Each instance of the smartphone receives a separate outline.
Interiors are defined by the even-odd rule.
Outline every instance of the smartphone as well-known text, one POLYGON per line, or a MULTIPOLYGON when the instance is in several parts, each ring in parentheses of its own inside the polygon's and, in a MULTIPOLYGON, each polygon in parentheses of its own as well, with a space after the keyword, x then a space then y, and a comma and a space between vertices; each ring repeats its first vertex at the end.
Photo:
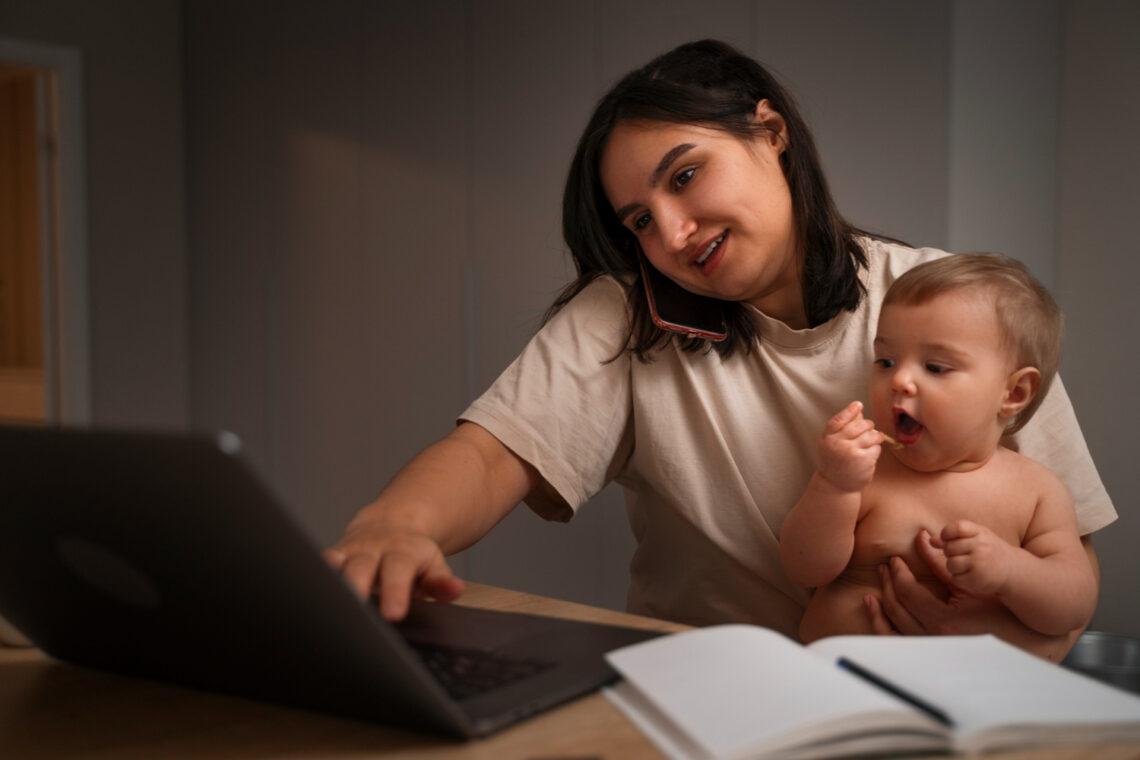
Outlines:
POLYGON ((698 337, 717 342, 725 340, 728 334, 723 305, 719 300, 689 292, 661 273, 646 260, 644 254, 638 254, 652 322, 659 328, 691 337, 698 337))

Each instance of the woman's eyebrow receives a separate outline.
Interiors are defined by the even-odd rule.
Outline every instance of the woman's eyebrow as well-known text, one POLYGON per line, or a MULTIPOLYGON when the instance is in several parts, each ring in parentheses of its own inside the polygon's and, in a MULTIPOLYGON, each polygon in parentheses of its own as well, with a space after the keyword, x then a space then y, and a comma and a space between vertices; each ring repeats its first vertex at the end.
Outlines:
MULTIPOLYGON (((671 165, 681 156, 697 146, 691 143, 682 143, 672 148, 665 153, 650 176, 649 188, 655 188, 671 165)), ((615 212, 617 219, 622 221, 633 211, 641 205, 635 202, 622 207, 615 212)))
POLYGON ((656 187, 659 182, 672 163, 677 160, 680 156, 697 146, 690 143, 682 143, 667 151, 655 169, 651 176, 650 187, 656 187))

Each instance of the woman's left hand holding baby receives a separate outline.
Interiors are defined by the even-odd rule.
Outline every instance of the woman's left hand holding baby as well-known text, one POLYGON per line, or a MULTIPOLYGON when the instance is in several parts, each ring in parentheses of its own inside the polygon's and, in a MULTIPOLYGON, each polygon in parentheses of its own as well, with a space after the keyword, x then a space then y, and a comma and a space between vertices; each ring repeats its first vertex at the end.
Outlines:
MULTIPOLYGON (((878 634, 929 635, 964 635, 992 633, 1005 640, 1049 660, 1058 661, 1068 652, 1080 631, 1076 630, 1065 635, 1051 636, 1034 631, 1019 620, 993 595, 981 595, 967 591, 956 585, 947 565, 947 558, 943 551, 935 546, 933 537, 923 529, 916 538, 915 547, 919 555, 935 576, 947 586, 949 596, 944 599, 938 597, 925 585, 917 580, 905 562, 896 557, 882 567, 881 599, 868 594, 867 612, 873 631, 878 634)), ((1086 544, 1090 561, 1095 565, 1095 552, 1086 544)))
POLYGON ((987 527, 969 520, 956 520, 946 525, 938 536, 931 536, 930 544, 944 553, 947 578, 951 585, 979 595, 998 595, 1008 582, 1010 569, 1009 554, 1016 549, 987 527))

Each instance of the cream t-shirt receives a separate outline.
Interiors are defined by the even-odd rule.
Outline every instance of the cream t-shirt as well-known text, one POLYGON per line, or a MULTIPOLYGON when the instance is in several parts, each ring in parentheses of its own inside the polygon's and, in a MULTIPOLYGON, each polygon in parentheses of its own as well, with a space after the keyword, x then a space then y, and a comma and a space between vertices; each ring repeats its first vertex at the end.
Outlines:
MULTIPOLYGON (((628 606, 632 612, 698 625, 734 621, 764 625, 794 636, 810 591, 787 580, 780 563, 778 541, 782 520, 799 498, 813 471, 817 441, 827 420, 852 400, 863 400, 867 408, 872 346, 882 296, 898 274, 921 262, 947 254, 933 249, 913 249, 869 239, 861 241, 868 253, 867 294, 859 307, 815 328, 796 331, 750 307, 761 337, 749 353, 738 351, 726 361, 713 351, 684 353, 673 343, 645 363, 621 350, 629 325, 624 287, 608 276, 590 284, 539 331, 520 355, 460 417, 482 426, 539 472, 545 481, 526 501, 545 518, 567 521, 578 507, 613 479, 624 486, 630 523, 638 545, 631 566, 628 606)), ((1088 534, 1112 522, 1117 515, 1094 467, 1063 386, 1057 380, 1037 413, 1011 445, 1048 466, 1067 484, 1075 500, 1081 532, 1088 534)))

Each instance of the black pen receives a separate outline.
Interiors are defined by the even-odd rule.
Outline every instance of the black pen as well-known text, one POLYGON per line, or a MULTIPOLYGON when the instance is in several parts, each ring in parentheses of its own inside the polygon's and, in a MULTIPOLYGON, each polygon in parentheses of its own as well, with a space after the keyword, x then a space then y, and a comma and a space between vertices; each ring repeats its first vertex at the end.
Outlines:
POLYGON ((951 728, 955 726, 954 722, 945 712, 907 691, 846 658, 841 656, 838 661, 838 665, 872 684, 902 700, 951 728))

